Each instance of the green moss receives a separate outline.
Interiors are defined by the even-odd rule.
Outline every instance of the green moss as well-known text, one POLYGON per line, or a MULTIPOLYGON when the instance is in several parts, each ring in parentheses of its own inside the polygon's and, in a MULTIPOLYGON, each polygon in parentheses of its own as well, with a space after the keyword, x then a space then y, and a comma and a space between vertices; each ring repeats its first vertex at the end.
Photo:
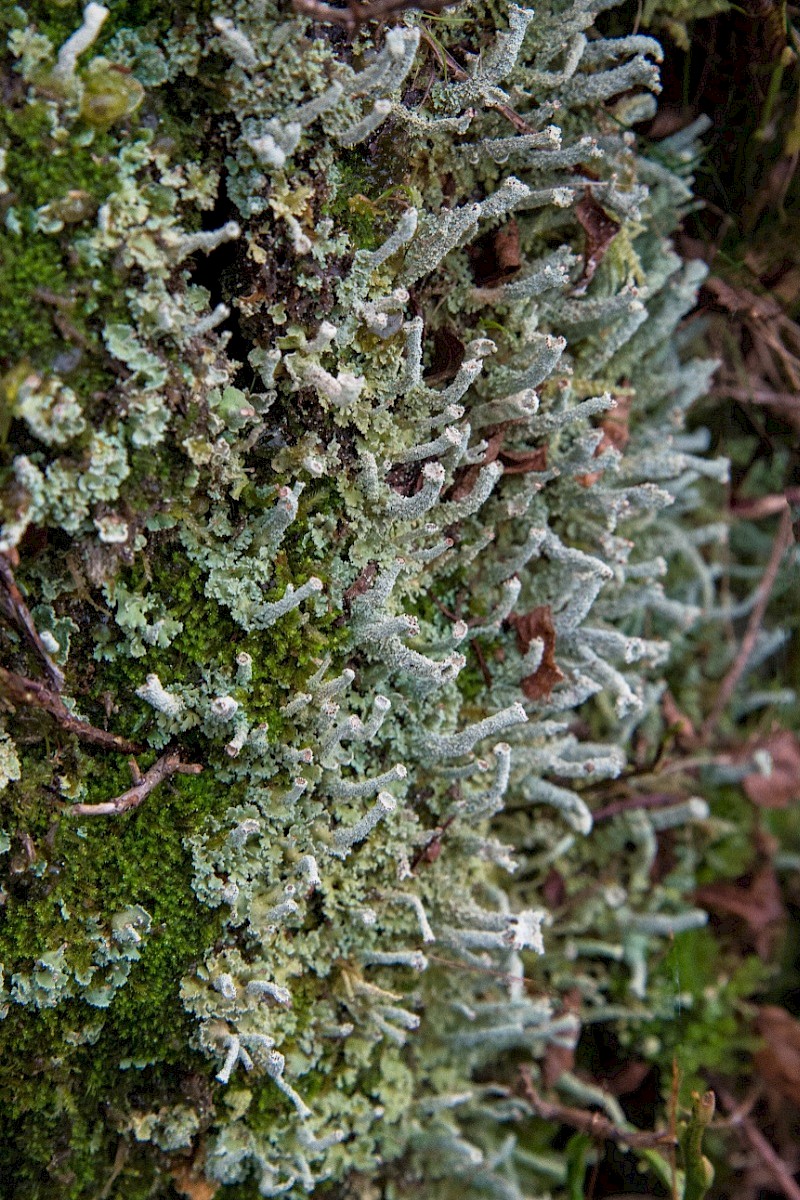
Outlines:
POLYGON ((378 141, 384 152, 380 148, 366 156, 361 148, 341 151, 331 170, 332 197, 322 208, 323 215, 335 218, 337 224, 348 232, 356 249, 375 250, 386 235, 387 219, 393 211, 393 199, 404 190, 397 178, 397 159, 392 155, 390 167, 387 155, 393 154, 383 135, 378 141))
MULTIPOLYGON (((68 963, 85 968, 92 954, 83 920, 90 914, 106 917, 136 902, 147 910, 153 922, 140 959, 106 1011, 74 999, 38 1013, 12 1003, 0 1029, 0 1179, 8 1169, 18 1171, 14 1196, 84 1196, 109 1172, 119 1138, 114 1129, 141 1093, 146 1109, 179 1099, 181 1082, 193 1075, 206 1079, 208 1063, 190 1051, 191 1024, 178 999, 179 982, 220 933, 220 915, 199 906, 191 887, 192 861, 183 846, 183 837, 230 802, 209 776, 179 777, 159 789, 142 807, 110 824, 101 818, 80 825, 66 813, 59 815, 48 868, 39 879, 20 876, 8 895, 0 936, 0 957, 8 976, 16 969, 29 968, 31 958, 66 941, 68 963), (119 1070, 123 1060, 153 1064, 145 1070, 119 1070), (59 1175, 58 1161, 69 1158, 69 1176, 59 1175), (74 1044, 87 1034, 91 1045, 74 1044)), ((105 798, 130 784, 126 769, 120 759, 82 755, 89 798, 105 798)), ((24 784, 33 800, 26 826, 39 846, 38 832, 51 820, 54 810, 43 789, 44 763, 29 762, 24 784)), ((127 1170, 141 1177, 144 1196, 156 1170, 150 1154, 148 1166, 134 1154, 127 1170)))
POLYGON ((68 146, 58 146, 51 137, 45 103, 36 101, 17 107, 6 104, 0 112, 0 144, 7 146, 6 176, 14 211, 22 229, 17 235, 4 223, 0 223, 0 364, 6 369, 25 356, 37 366, 51 367, 54 356, 70 345, 86 350, 86 342, 99 347, 94 317, 98 304, 98 287, 103 294, 103 318, 120 309, 119 289, 110 270, 99 278, 95 268, 89 269, 69 247, 81 223, 93 216, 114 187, 118 176, 111 143, 101 135, 89 146, 80 146, 72 139, 68 146), (61 234, 32 231, 36 210, 48 204, 72 218, 61 234), (82 202, 69 205, 70 198, 82 202))
MULTIPOLYGON (((205 594, 204 572, 176 550, 171 554, 159 551, 149 554, 145 564, 123 572, 118 579, 131 591, 161 596, 170 617, 182 623, 183 629, 168 648, 150 647, 141 659, 119 658, 97 675, 94 691, 95 702, 101 707, 106 691, 119 698, 121 710, 117 720, 130 737, 137 736, 150 713, 135 696, 135 691, 153 671, 166 683, 202 684, 206 670, 213 666, 232 673, 236 654, 245 650, 253 657, 253 674, 246 700, 250 720, 269 723, 271 738, 283 737, 285 721, 279 710, 315 669, 321 656, 341 654, 347 642, 347 630, 337 624, 337 614, 331 611, 312 617, 298 610, 289 613, 267 632, 244 633, 229 611, 205 594)), ((300 528, 293 533, 276 559, 275 585, 264 593, 266 602, 282 597, 289 581, 297 587, 315 573, 325 578, 325 566, 308 553, 302 519, 297 522, 300 528)), ((122 642, 110 634, 111 645, 122 642)))
POLYGON ((709 928, 678 934, 666 953, 659 971, 661 985, 673 990, 673 1010, 669 1016, 652 1023, 647 1034, 658 1041, 657 1059, 664 1080, 669 1079, 673 1057, 680 1071, 682 1102, 688 1102, 692 1092, 704 1086, 710 1071, 737 1075, 756 1047, 757 1041, 752 1032, 748 1001, 766 987, 771 969, 755 955, 742 957, 734 953, 726 972, 720 941, 709 928))
MULTIPOLYGON (((113 35, 122 29, 133 28, 156 37, 193 15, 203 19, 211 9, 210 0, 179 0, 167 7, 158 0, 122 0, 111 5, 109 15, 94 46, 100 53, 113 35)), ((57 48, 80 26, 84 3, 80 0, 25 0, 23 7, 26 21, 34 25, 38 32, 47 36, 57 48)), ((11 6, 0 18, 0 30, 16 24, 11 6)))

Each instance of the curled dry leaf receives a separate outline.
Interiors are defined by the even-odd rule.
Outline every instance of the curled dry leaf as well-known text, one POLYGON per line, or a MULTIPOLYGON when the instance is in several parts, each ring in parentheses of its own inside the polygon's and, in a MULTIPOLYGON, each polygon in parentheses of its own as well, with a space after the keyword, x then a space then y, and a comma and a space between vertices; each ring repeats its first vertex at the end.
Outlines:
POLYGON ((762 808, 784 808, 800 798, 800 742, 795 734, 787 730, 781 730, 769 735, 756 749, 768 752, 772 765, 769 773, 754 772, 744 777, 743 784, 744 790, 751 802, 762 808))
POLYGON ((173 1186, 178 1194, 186 1200, 213 1200, 219 1189, 219 1183, 210 1181, 201 1175, 195 1175, 190 1164, 186 1163, 175 1164, 172 1170, 173 1186))
POLYGON ((541 605, 522 615, 512 614, 509 621, 515 630, 520 653, 525 654, 535 639, 541 639, 545 647, 540 664, 536 671, 521 681, 522 690, 529 700, 548 699, 556 683, 564 679, 564 674, 558 666, 554 656, 556 637, 550 605, 541 605))
MULTIPOLYGON (((600 423, 602 435, 593 456, 599 458, 610 448, 622 451, 628 443, 630 435, 629 423, 633 397, 632 393, 626 391, 615 394, 615 406, 600 423)), ((589 487, 599 479, 602 473, 602 469, 595 472, 590 472, 578 477, 578 482, 585 487, 589 487)))
POLYGON ((521 474, 544 471, 547 467, 547 447, 543 446, 534 449, 521 451, 501 450, 499 457, 504 467, 505 475, 521 474))
POLYGON ((591 190, 587 187, 583 198, 576 207, 575 214, 585 232, 584 265, 583 273, 574 294, 582 294, 586 289, 612 242, 621 228, 620 224, 608 215, 592 194, 591 190))
POLYGON ((498 460, 502 463, 505 475, 522 474, 545 471, 547 467, 547 446, 517 450, 504 448, 504 442, 510 422, 498 427, 491 432, 487 440, 487 448, 481 463, 463 468, 457 472, 453 485, 447 496, 448 500, 458 501, 470 494, 483 466, 498 460))
POLYGON ((761 958, 768 958, 780 923, 786 915, 776 875, 772 865, 766 862, 752 877, 734 882, 719 882, 699 887, 695 893, 695 899, 702 906, 721 916, 732 916, 745 922, 751 934, 756 951, 761 958))
POLYGON ((370 561, 363 569, 356 579, 345 591, 343 595, 344 602, 349 607, 353 600, 367 592, 378 570, 377 563, 370 561))
POLYGON ((513 218, 498 229, 477 240, 469 250, 473 274, 477 287, 493 287, 514 275, 521 265, 519 226, 513 218))
POLYGON ((440 327, 433 332, 433 346, 430 365, 424 376, 426 384, 431 387, 450 382, 454 379, 464 359, 465 353, 465 344, 449 327, 440 327))
POLYGON ((785 1099, 800 1107, 800 1022, 779 1006, 767 1005, 759 1009, 756 1021, 756 1029, 765 1042, 755 1056, 755 1065, 767 1084, 785 1099))

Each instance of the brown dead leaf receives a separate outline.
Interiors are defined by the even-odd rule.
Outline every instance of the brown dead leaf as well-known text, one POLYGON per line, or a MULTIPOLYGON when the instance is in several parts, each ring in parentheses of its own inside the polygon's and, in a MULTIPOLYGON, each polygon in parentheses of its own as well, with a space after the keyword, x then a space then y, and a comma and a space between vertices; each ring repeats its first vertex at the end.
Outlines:
POLYGON ((631 391, 617 393, 615 400, 615 406, 604 418, 599 425, 603 432, 603 437, 596 451, 596 456, 600 456, 605 449, 613 447, 621 452, 628 443, 630 436, 629 423, 634 396, 631 391))
POLYGON ((576 207, 575 213, 586 234, 584 252, 584 269, 575 292, 578 296, 584 292, 621 227, 619 223, 609 216, 593 195, 591 189, 587 188, 583 198, 576 207))
POLYGON ((542 896, 549 910, 557 909, 565 902, 567 895, 566 882, 563 875, 551 866, 545 878, 542 889, 542 896))
POLYGON ((499 459, 503 465, 505 474, 521 474, 543 471, 547 468, 547 446, 523 450, 504 449, 503 445, 508 427, 514 423, 508 422, 491 431, 488 438, 487 449, 481 462, 461 469, 457 473, 452 487, 447 495, 447 499, 455 501, 465 498, 472 490, 483 467, 499 459))
POLYGON ((219 1188, 219 1184, 209 1180, 202 1175, 195 1174, 193 1167, 190 1163, 177 1163, 172 1166, 171 1171, 174 1186, 179 1195, 189 1200, 213 1200, 219 1188))
POLYGON ((774 1088, 785 1099, 800 1107, 800 1023, 784 1009, 778 1006, 769 1005, 759 1008, 756 1027, 765 1044, 754 1054, 756 1067, 770 1088, 774 1088))
POLYGON ((619 1068, 614 1070, 612 1074, 602 1080, 602 1089, 617 1097, 623 1097, 635 1093, 654 1070, 653 1065, 643 1060, 631 1059, 620 1064, 619 1068))
POLYGON ((667 690, 663 695, 661 701, 661 709, 663 718, 667 725, 672 727, 675 732, 676 742, 679 748, 688 750, 694 748, 697 743, 697 734, 690 719, 679 707, 671 692, 667 690))
POLYGON ((760 743, 758 748, 768 752, 772 761, 772 769, 769 775, 754 772, 744 777, 743 786, 748 798, 758 807, 771 809, 784 808, 800 798, 800 743, 797 736, 788 730, 781 730, 771 734, 760 743))
POLYGON ((521 266, 520 243, 519 229, 516 221, 512 218, 508 223, 496 232, 494 239, 494 249, 499 273, 505 277, 517 271, 521 266))
POLYGON ((427 385, 432 387, 442 383, 447 383, 454 379, 464 359, 465 349, 464 342, 451 330, 445 327, 440 327, 433 332, 433 348, 430 367, 425 373, 425 381, 427 385))
POLYGON ((556 637, 550 605, 541 605, 522 615, 512 614, 509 621, 515 630, 520 653, 525 654, 533 640, 540 639, 544 642, 544 650, 541 662, 536 671, 521 681, 522 690, 529 700, 548 699, 555 685, 565 678, 554 658, 556 637))
POLYGON ((458 501, 471 494, 483 466, 495 461, 499 455, 505 435, 505 426, 501 426, 492 432, 488 438, 487 449, 481 462, 460 469, 456 472, 453 484, 446 496, 447 501, 458 501))
POLYGON ((370 561, 363 569, 356 579, 345 591, 343 595, 343 599, 346 606, 350 605, 354 599, 364 594, 370 587, 378 569, 377 563, 370 561))
POLYGON ((696 901, 718 915, 733 917, 744 921, 750 932, 756 952, 763 960, 769 957, 778 927, 786 915, 776 874, 771 864, 766 863, 751 877, 746 877, 735 882, 717 882, 698 888, 695 894, 696 901))
POLYGON ((471 261, 473 276, 477 287, 493 287, 514 275, 521 267, 520 237, 517 222, 512 218, 500 228, 485 235, 474 242, 468 251, 471 261))
MULTIPOLYGON (((593 456, 600 458, 607 449, 613 448, 621 452, 628 443, 630 435, 629 424, 631 409, 634 398, 632 392, 619 392, 615 398, 615 408, 599 423, 602 435, 593 456)), ((602 475, 602 470, 578 476, 578 481, 583 487, 588 487, 595 483, 602 475)))
POLYGON ((547 447, 543 446, 529 450, 519 451, 501 450, 499 457, 504 467, 505 475, 521 474, 544 471, 547 467, 547 447))

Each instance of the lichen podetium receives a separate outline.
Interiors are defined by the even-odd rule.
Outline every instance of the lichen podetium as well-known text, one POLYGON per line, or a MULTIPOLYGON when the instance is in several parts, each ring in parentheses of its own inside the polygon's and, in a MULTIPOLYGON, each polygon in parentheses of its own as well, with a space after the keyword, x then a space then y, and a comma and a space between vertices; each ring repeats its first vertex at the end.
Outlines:
MULTIPOLYGON (((169 1196, 191 1176, 231 1197, 293 1195, 365 1174, 389 1196, 491 1194, 516 1200, 545 1185, 527 1139, 532 1115, 514 1089, 515 1064, 576 1040, 575 990, 585 1019, 648 1013, 648 965, 669 934, 704 922, 671 882, 649 880, 656 821, 640 810, 593 828, 586 788, 622 771, 633 730, 653 719, 666 660, 704 602, 690 569, 671 570, 698 501, 697 480, 726 474, 681 423, 712 367, 682 355, 674 329, 692 303, 702 270, 679 260, 668 238, 688 200, 692 130, 643 155, 630 126, 653 113, 661 49, 647 36, 606 39, 594 26, 609 0, 546 0, 535 9, 468 0, 435 19, 417 11, 349 35, 267 0, 87 5, 33 1, 0 14, 5 109, 0 120, 0 545, 14 582, 0 585, 0 649, 9 689, 0 740, 3 907, 0 923, 0 1171, 18 1199, 169 1196), (194 771, 139 784, 167 752, 194 771), (544 881, 556 871, 564 893, 548 912, 544 881), (107 802, 135 787, 144 798, 109 814, 107 802), (125 755, 106 734, 136 746, 133 779, 125 755)), ((676 854, 692 853, 686 835, 703 806, 675 813, 676 854)))

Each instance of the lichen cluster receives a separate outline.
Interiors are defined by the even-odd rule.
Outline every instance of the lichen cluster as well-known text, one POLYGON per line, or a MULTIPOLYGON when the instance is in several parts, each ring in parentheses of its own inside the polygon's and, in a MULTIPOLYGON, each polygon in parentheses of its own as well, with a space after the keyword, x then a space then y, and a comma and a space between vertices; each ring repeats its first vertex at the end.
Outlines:
MULTIPOLYGON (((574 1042, 582 1023, 653 1016, 661 1001, 648 991, 648 965, 667 936, 706 920, 683 900, 694 862, 689 827, 708 812, 702 802, 621 814, 592 831, 591 788, 623 771, 632 733, 655 717, 669 651, 710 600, 697 549, 719 532, 696 517, 699 481, 726 473, 682 423, 712 367, 684 356, 676 329, 702 277, 673 252, 668 236, 687 202, 694 130, 642 154, 628 126, 653 112, 660 48, 650 37, 605 38, 594 26, 609 0, 552 0, 532 9, 469 0, 440 22, 417 14, 351 38, 266 0, 155 6, 122 1, 111 7, 31 4, 4 11, 6 109, 2 121, 1 542, 73 717, 136 743, 141 772, 170 752, 203 773, 173 775, 126 813, 90 812, 131 787, 124 756, 67 732, 34 704, 8 704, 0 753, 6 881, 0 931, 6 1072, 0 1080, 6 1137, 0 1163, 17 1174, 19 1195, 89 1196, 111 1176, 126 1197, 158 1194, 183 1154, 232 1195, 297 1195, 360 1171, 399 1194, 528 1196, 564 1181, 563 1163, 536 1155, 525 1140, 532 1113, 515 1086, 515 1065, 574 1042), (654 884, 649 868, 661 830, 675 830, 674 871, 654 884)), ((1 630, 3 659, 18 677, 39 677, 42 665, 12 621, 1 630)))

